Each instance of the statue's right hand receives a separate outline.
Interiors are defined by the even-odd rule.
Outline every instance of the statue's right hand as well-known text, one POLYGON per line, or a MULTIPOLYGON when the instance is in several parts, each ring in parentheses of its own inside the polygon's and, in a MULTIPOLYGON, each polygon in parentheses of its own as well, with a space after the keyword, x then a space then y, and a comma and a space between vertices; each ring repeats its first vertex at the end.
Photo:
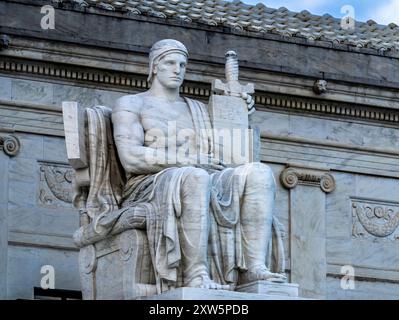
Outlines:
POLYGON ((220 171, 226 168, 226 165, 221 161, 217 159, 213 158, 211 158, 211 169, 212 169, 220 171))
POLYGON ((200 159, 201 161, 194 166, 205 169, 210 169, 220 171, 227 167, 219 160, 212 157, 210 157, 207 155, 205 156, 201 155, 200 159))
POLYGON ((212 164, 210 165, 211 169, 212 169, 216 170, 221 171, 226 168, 224 167, 226 166, 224 166, 221 164, 212 164))

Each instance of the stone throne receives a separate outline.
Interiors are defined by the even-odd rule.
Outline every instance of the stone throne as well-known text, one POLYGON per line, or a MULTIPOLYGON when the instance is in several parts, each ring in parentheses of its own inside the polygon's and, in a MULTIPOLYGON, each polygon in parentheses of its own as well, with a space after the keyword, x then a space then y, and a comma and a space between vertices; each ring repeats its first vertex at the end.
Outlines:
POLYGON ((79 268, 83 299, 134 299, 138 297, 156 294, 155 280, 149 252, 145 228, 146 223, 145 208, 141 206, 120 208, 121 196, 125 181, 124 172, 119 162, 112 134, 111 109, 103 106, 99 106, 83 109, 75 102, 63 102, 63 115, 68 159, 71 165, 75 170, 75 177, 73 181, 74 195, 73 205, 79 210, 80 218, 80 228, 75 232, 74 237, 75 244, 80 248, 79 259, 79 268))
MULTIPOLYGON (((83 299, 136 299, 140 297, 148 297, 158 293, 146 232, 146 212, 151 209, 145 204, 140 204, 133 207, 121 207, 122 193, 125 183, 125 173, 119 161, 113 137, 111 115, 112 110, 103 106, 98 106, 87 108, 80 108, 77 102, 63 102, 62 106, 67 152, 69 162, 75 171, 75 176, 73 181, 74 193, 73 205, 79 210, 80 220, 80 228, 75 232, 74 237, 75 244, 80 248, 79 259, 79 268, 83 299)), ((267 259, 275 265, 270 267, 284 273, 285 266, 284 259, 281 228, 277 220, 273 222, 274 231, 272 244, 269 250, 269 255, 273 255, 273 259, 267 259)), ((270 289, 287 295, 296 295, 297 287, 293 286, 284 288, 273 285, 270 289)))
MULTIPOLYGON (((121 207, 122 194, 125 182, 125 173, 119 161, 113 138, 111 115, 112 110, 103 106, 84 108, 80 107, 77 102, 63 102, 62 106, 68 159, 75 172, 73 182, 74 194, 73 203, 80 216, 80 228, 74 233, 74 242, 80 248, 79 259, 79 268, 83 299, 134 299, 152 296, 158 294, 146 231, 146 211, 151 209, 146 204, 141 203, 133 207, 121 207)), ((281 272, 285 271, 284 251, 282 239, 283 232, 278 220, 273 220, 273 237, 268 253, 269 268, 281 272)), ((273 284, 266 289, 276 294, 292 297, 297 296, 297 285, 285 284, 273 284)), ((253 288, 249 288, 249 292, 254 292, 253 288)), ((244 288, 237 291, 248 291, 244 288)))

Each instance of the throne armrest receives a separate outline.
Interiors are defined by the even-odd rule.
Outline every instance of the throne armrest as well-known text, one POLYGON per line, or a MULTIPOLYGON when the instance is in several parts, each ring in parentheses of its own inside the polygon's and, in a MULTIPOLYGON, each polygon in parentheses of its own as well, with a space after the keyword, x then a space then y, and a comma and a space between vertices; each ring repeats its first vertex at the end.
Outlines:
POLYGON ((86 133, 87 117, 85 110, 80 107, 78 103, 74 101, 62 102, 62 108, 64 127, 66 147, 67 154, 69 163, 75 171, 75 182, 77 187, 88 186, 90 185, 89 161, 87 146, 87 135, 86 133))
POLYGON ((122 199, 123 190, 125 185, 125 173, 120 163, 113 137, 112 123, 111 118, 112 110, 104 106, 95 106, 87 108, 80 108, 77 102, 63 102, 62 106, 67 154, 69 162, 75 170, 75 177, 73 181, 73 185, 75 193, 74 198, 74 206, 79 209, 82 216, 81 224, 86 224, 95 218, 101 215, 106 215, 112 211, 119 209, 122 199), (91 219, 86 219, 86 214, 91 219))

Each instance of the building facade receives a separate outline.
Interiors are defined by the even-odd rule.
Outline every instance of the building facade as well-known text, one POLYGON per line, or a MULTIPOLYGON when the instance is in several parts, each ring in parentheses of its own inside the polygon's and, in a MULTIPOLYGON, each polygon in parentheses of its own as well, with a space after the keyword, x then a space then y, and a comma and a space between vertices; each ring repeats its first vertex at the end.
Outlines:
POLYGON ((79 216, 72 206, 72 172, 67 160, 61 110, 61 101, 77 101, 83 106, 103 105, 111 107, 118 96, 147 90, 148 53, 152 44, 161 39, 174 38, 184 43, 190 52, 188 70, 181 94, 207 102, 212 79, 224 77, 224 53, 234 49, 240 57, 240 81, 255 83, 256 112, 251 115, 251 123, 261 131, 261 160, 273 169, 278 185, 276 214, 284 226, 287 273, 291 282, 300 284, 300 296, 321 299, 399 299, 399 29, 396 25, 380 26, 371 21, 354 24, 353 28, 343 28, 341 21, 328 16, 314 16, 307 12, 293 13, 284 8, 271 9, 261 5, 249 6, 239 2, 176 0, 120 1, 57 1, 8 0, 0 2, 0 149, 0 299, 32 299, 49 267, 54 269, 55 289, 80 291, 78 268, 78 250, 73 243, 72 234, 79 226, 79 216))

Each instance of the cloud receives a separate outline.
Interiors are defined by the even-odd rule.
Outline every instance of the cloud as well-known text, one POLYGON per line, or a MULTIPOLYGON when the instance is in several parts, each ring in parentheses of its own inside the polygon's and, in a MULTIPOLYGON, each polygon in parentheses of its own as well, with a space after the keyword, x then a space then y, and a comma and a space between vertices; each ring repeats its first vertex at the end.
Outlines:
POLYGON ((313 14, 321 15, 328 13, 337 18, 341 18, 344 14, 340 9, 345 5, 350 5, 354 7, 355 11, 355 19, 358 21, 366 21, 373 18, 377 23, 386 25, 393 22, 399 25, 399 0, 321 0, 240 0, 248 4, 255 4, 260 2, 271 8, 278 8, 283 6, 294 12, 299 12, 306 9, 313 14))
POLYGON ((399 0, 391 0, 385 4, 379 7, 380 8, 375 8, 370 14, 373 20, 380 24, 388 24, 392 22, 399 24, 399 0))

